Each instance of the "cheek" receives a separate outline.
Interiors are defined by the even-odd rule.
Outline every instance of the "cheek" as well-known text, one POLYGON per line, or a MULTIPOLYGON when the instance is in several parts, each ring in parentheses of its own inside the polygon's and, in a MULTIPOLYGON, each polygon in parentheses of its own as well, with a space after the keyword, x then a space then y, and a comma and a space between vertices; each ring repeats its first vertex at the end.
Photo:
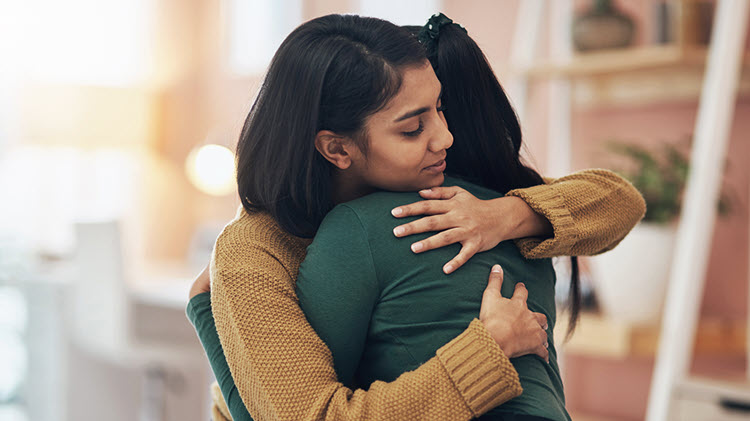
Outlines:
POLYGON ((393 145, 387 150, 381 152, 377 160, 381 163, 380 167, 385 171, 391 171, 408 172, 421 169, 426 149, 421 143, 405 141, 393 145))

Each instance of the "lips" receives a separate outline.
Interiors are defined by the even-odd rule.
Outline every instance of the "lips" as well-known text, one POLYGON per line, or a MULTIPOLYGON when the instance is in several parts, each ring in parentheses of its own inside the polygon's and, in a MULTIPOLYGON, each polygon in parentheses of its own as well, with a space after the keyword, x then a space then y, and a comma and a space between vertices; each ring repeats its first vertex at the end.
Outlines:
POLYGON ((443 158, 435 163, 429 166, 425 167, 425 169, 432 169, 437 168, 443 165, 445 161, 444 160, 443 158))
POLYGON ((434 164, 424 168, 423 171, 425 171, 428 173, 438 174, 443 173, 446 168, 446 162, 444 159, 439 161, 434 164))
POLYGON ((444 165, 446 156, 444 153, 444 157, 423 169, 432 169, 442 166, 440 165, 444 165))

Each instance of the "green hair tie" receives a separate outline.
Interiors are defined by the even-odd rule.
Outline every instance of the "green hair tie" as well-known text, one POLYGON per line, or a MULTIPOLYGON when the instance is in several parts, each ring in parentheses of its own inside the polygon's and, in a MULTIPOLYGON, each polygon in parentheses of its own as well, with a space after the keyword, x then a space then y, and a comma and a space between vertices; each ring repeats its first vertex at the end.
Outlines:
MULTIPOLYGON (((431 16, 426 23, 420 30, 417 35, 417 39, 424 45, 427 51, 427 56, 432 60, 435 56, 441 28, 455 23, 451 19, 442 13, 438 13, 431 16)), ((466 29, 461 24, 455 24, 458 27, 467 33, 466 29)))

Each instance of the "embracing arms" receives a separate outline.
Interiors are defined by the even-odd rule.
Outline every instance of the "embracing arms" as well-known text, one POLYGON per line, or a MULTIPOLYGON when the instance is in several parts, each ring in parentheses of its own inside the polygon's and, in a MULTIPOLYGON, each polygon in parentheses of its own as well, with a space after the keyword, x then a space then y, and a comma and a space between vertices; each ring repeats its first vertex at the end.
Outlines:
MULTIPOLYGON (((289 364, 299 365, 308 358, 321 362, 328 369, 321 371, 294 372, 288 376, 266 370, 253 371, 234 386, 221 346, 210 346, 218 341, 209 303, 205 298, 190 302, 195 311, 188 313, 209 355, 217 379, 223 380, 222 390, 237 420, 242 411, 249 420, 238 390, 243 389, 243 396, 266 408, 260 412, 257 421, 268 419, 293 419, 301 410, 308 409, 311 419, 348 419, 356 415, 366 419, 377 412, 379 404, 386 403, 390 392, 400 397, 404 391, 423 390, 415 385, 434 384, 441 388, 452 388, 451 396, 446 399, 431 395, 433 389, 427 389, 427 395, 396 401, 416 414, 433 415, 429 410, 450 409, 453 419, 468 419, 520 393, 520 386, 497 370, 507 358, 491 338, 484 324, 475 321, 463 334, 446 345, 461 343, 480 344, 487 353, 478 370, 488 370, 491 377, 496 376, 499 385, 508 387, 490 390, 500 399, 481 407, 471 406, 477 397, 452 379, 456 374, 449 362, 435 357, 414 372, 405 374, 393 383, 379 384, 368 391, 346 389, 333 375, 333 363, 325 345, 315 345, 312 350, 300 349, 297 342, 290 343, 289 364), (324 388, 315 382, 319 397, 310 402, 290 398, 282 389, 287 381, 305 387, 317 377, 323 376, 324 388), (250 397, 250 390, 276 391, 250 397)), ((505 207, 523 222, 511 224, 504 239, 522 237, 524 229, 526 234, 541 237, 517 240, 518 247, 530 258, 570 254, 593 254, 605 251, 617 244, 642 217, 645 207, 642 197, 627 181, 607 170, 586 170, 552 181, 545 185, 508 192, 517 204, 523 198, 522 206, 505 207)), ((272 306, 280 312, 290 311, 297 316, 274 321, 276 328, 298 336, 302 343, 322 344, 301 313, 294 292, 294 281, 289 271, 282 267, 277 267, 278 279, 267 274, 262 278, 273 280, 266 285, 279 296, 281 302, 258 301, 256 297, 244 297, 244 301, 230 303, 232 288, 242 297, 246 291, 241 285, 228 280, 247 278, 256 281, 251 269, 256 256, 244 262, 236 255, 231 259, 238 261, 237 271, 232 271, 230 264, 224 264, 221 270, 214 270, 214 283, 229 285, 215 298, 224 312, 216 317, 224 320, 223 328, 230 332, 233 343, 240 344, 235 350, 242 348, 242 329, 229 327, 239 324, 225 313, 229 307, 240 313, 250 308, 272 306)), ((263 334, 261 325, 246 326, 250 334, 247 338, 262 344, 269 338, 263 334)), ((236 372, 259 351, 248 346, 248 354, 243 357, 233 355, 236 372)), ((208 275, 197 278, 191 297, 208 290, 208 275)), ((275 258, 264 253, 260 259, 280 263, 275 258)), ((435 195, 422 195, 425 199, 440 199, 435 195)), ((459 352, 458 360, 467 357, 459 352)), ((427 200, 419 203, 439 202, 435 200, 427 200)), ((493 208, 502 216, 504 211, 493 208)), ((218 395, 215 404, 222 403, 218 395)), ((391 410, 399 409, 388 403, 391 410)), ((440 247, 456 240, 432 247, 440 247)))
POLYGON ((545 216, 554 226, 554 238, 518 238, 516 243, 526 258, 538 258, 562 255, 590 255, 602 253, 615 247, 645 215, 646 205, 642 196, 635 187, 625 179, 611 171, 602 169, 591 169, 577 172, 567 176, 551 180, 546 185, 510 191, 507 195, 522 198, 536 212, 545 216))
POLYGON ((421 242, 423 246, 413 246, 414 252, 421 252, 458 242, 463 246, 458 256, 446 264, 445 271, 449 273, 462 265, 475 253, 490 249, 502 241, 514 239, 525 258, 542 258, 558 256, 592 255, 604 252, 616 246, 645 215, 645 202, 639 192, 628 181, 611 171, 603 169, 588 169, 556 179, 548 179, 546 184, 508 192, 505 197, 491 200, 480 200, 458 187, 440 187, 419 193, 426 200, 394 209, 394 216, 399 218, 416 215, 428 216, 401 226, 402 230, 394 233, 398 237, 429 231, 442 231, 421 242))
MULTIPOLYGON (((275 420, 422 419, 471 419, 519 394, 521 390, 517 375, 507 357, 497 344, 500 331, 492 322, 493 332, 488 332, 484 323, 476 320, 460 335, 441 348, 434 357, 413 372, 405 373, 391 383, 375 382, 366 390, 352 390, 345 387, 337 380, 330 351, 310 327, 298 304, 290 271, 296 275, 294 264, 284 264, 292 250, 281 247, 272 250, 265 245, 243 242, 242 238, 226 239, 226 229, 217 242, 211 273, 211 298, 216 326, 231 374, 236 382, 236 394, 222 388, 233 416, 238 419, 236 395, 240 395, 244 404, 256 420, 275 420)), ((269 244, 284 244, 271 240, 269 244)))

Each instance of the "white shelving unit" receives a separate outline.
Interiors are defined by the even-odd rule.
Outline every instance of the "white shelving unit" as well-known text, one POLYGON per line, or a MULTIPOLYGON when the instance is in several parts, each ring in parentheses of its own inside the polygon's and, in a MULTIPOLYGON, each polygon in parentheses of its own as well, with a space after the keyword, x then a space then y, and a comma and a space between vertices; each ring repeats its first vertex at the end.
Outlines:
MULTIPOLYGON (((723 165, 728 149, 730 130, 738 89, 750 4, 747 0, 719 0, 717 4, 695 130, 695 137, 691 159, 691 170, 688 180, 678 229, 675 253, 668 287, 658 353, 651 385, 647 421, 658 421, 675 417, 676 398, 687 389, 705 388, 702 382, 688 382, 689 366, 692 359, 692 346, 695 336, 717 209, 714 205, 719 198, 723 165)), ((740 385, 726 386, 750 403, 750 386, 746 384, 743 392, 740 385)))
MULTIPOLYGON (((594 106, 601 103, 637 105, 675 99, 697 98, 699 103, 691 161, 691 171, 685 193, 658 347, 647 412, 647 421, 702 419, 734 419, 735 414, 726 412, 726 402, 750 404, 750 365, 745 381, 725 383, 688 378, 698 323, 698 318, 710 251, 721 178, 722 163, 726 157, 735 102, 738 92, 750 92, 750 73, 743 65, 743 49, 750 9, 749 0, 717 0, 710 46, 707 50, 680 44, 639 48, 574 56, 569 54, 571 37, 569 32, 572 13, 570 0, 555 1, 550 7, 550 62, 532 66, 537 34, 523 33, 539 31, 545 9, 541 0, 521 3, 513 46, 527 51, 513 51, 512 63, 518 71, 513 85, 516 104, 521 104, 521 118, 528 123, 525 107, 528 82, 537 78, 551 81, 548 150, 554 161, 564 161, 562 165, 548 165, 551 174, 556 175, 570 166, 570 116, 573 103, 594 106), (616 88, 635 76, 652 83, 642 92, 631 90, 635 83, 618 92, 616 88), (707 401, 697 402, 694 396, 709 396, 707 401), (656 98, 643 93, 658 91, 656 98), (659 89, 652 89, 661 82, 659 89)), ((746 350, 750 362, 750 331, 746 350)))

